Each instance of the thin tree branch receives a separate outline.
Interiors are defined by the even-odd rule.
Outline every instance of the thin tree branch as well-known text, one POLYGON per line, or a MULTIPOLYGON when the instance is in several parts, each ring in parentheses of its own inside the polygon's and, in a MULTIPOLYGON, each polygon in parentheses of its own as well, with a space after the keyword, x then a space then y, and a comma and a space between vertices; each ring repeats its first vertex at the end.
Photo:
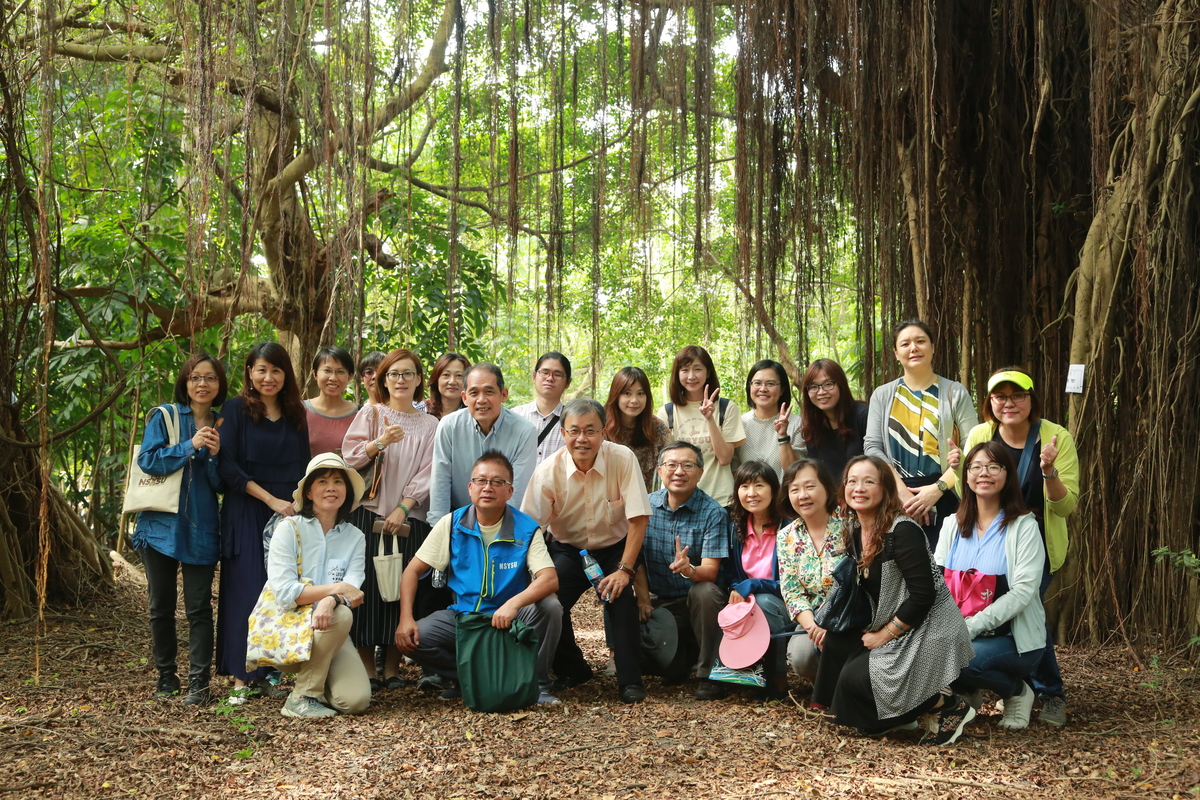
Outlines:
POLYGON ((118 46, 82 45, 71 43, 56 43, 53 47, 53 53, 83 60, 104 63, 124 63, 129 62, 152 63, 165 61, 177 54, 177 48, 160 45, 128 46, 118 46))

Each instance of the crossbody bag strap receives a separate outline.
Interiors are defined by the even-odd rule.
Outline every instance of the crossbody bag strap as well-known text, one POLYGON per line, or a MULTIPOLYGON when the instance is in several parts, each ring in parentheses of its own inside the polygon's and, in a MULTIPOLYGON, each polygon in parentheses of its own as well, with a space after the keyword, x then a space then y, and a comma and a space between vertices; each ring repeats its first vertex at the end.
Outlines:
POLYGON ((559 414, 555 413, 549 420, 537 437, 537 446, 540 446, 553 428, 558 422, 560 418, 559 414))
POLYGON ((1038 422, 1031 424, 1024 447, 1018 469, 1018 484, 1023 486, 1028 473, 1033 461, 1033 453, 1037 449, 1037 445, 1040 435, 1040 419, 1038 422))

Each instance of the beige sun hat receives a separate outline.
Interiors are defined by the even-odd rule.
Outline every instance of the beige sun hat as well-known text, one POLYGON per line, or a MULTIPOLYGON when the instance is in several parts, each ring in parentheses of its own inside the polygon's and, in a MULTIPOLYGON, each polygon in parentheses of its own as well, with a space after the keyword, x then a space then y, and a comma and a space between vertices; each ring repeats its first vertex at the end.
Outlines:
POLYGON ((294 507, 298 513, 302 508, 304 500, 303 495, 305 483, 313 473, 327 469, 340 469, 346 474, 353 496, 352 510, 358 507, 366 488, 363 479, 356 470, 348 466, 344 459, 336 453, 329 452, 313 457, 308 464, 304 477, 299 481, 297 487, 293 493, 294 507))

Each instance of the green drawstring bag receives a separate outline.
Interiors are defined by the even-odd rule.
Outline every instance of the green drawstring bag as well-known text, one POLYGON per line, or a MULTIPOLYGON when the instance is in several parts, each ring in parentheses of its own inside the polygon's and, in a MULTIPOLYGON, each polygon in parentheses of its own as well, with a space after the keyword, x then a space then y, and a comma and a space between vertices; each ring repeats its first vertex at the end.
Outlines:
POLYGON ((516 618, 508 631, 492 627, 490 613, 465 613, 457 616, 456 637, 458 676, 466 707, 479 712, 507 712, 535 704, 540 694, 536 676, 536 664, 539 642, 537 631, 516 618))

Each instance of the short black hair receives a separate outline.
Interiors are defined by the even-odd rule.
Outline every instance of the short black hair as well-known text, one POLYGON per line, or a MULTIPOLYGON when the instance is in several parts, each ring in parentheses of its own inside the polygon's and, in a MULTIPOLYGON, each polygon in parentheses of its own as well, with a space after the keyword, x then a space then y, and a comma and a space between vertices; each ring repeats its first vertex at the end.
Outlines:
POLYGON ((688 449, 692 451, 695 456, 697 464, 701 470, 704 468, 703 455, 699 447, 689 442, 682 440, 677 440, 664 445, 659 452, 659 460, 657 466, 662 466, 662 454, 670 450, 683 449, 688 449))
POLYGON ((472 467, 472 474, 475 467, 483 463, 492 463, 497 464, 504 468, 508 474, 510 482, 514 479, 514 469, 510 460, 501 452, 497 450, 487 450, 477 458, 472 467))
POLYGON ((559 361, 562 365, 565 374, 566 382, 569 386, 572 378, 572 367, 569 359, 563 353, 556 351, 549 351, 542 355, 537 361, 535 365, 534 372, 536 373, 545 361, 551 359, 559 361))
POLYGON ((318 350, 313 359, 312 364, 312 371, 316 372, 322 363, 327 360, 335 360, 341 363, 352 377, 355 373, 355 367, 353 359, 349 353, 342 348, 335 345, 331 345, 318 350))
POLYGON ((495 378, 497 382, 497 388, 502 390, 505 386, 502 370, 498 365, 490 362, 480 362, 471 366, 464 375, 463 382, 465 387, 471 375, 478 370, 484 370, 491 373, 495 378))
POLYGON ((227 399, 228 387, 225 369, 218 359, 203 351, 199 351, 187 359, 182 366, 175 382, 173 394, 176 403, 182 405, 189 405, 191 401, 188 391, 188 381, 196 366, 207 361, 212 364, 218 378, 218 390, 215 395, 212 406, 218 407, 227 399))

